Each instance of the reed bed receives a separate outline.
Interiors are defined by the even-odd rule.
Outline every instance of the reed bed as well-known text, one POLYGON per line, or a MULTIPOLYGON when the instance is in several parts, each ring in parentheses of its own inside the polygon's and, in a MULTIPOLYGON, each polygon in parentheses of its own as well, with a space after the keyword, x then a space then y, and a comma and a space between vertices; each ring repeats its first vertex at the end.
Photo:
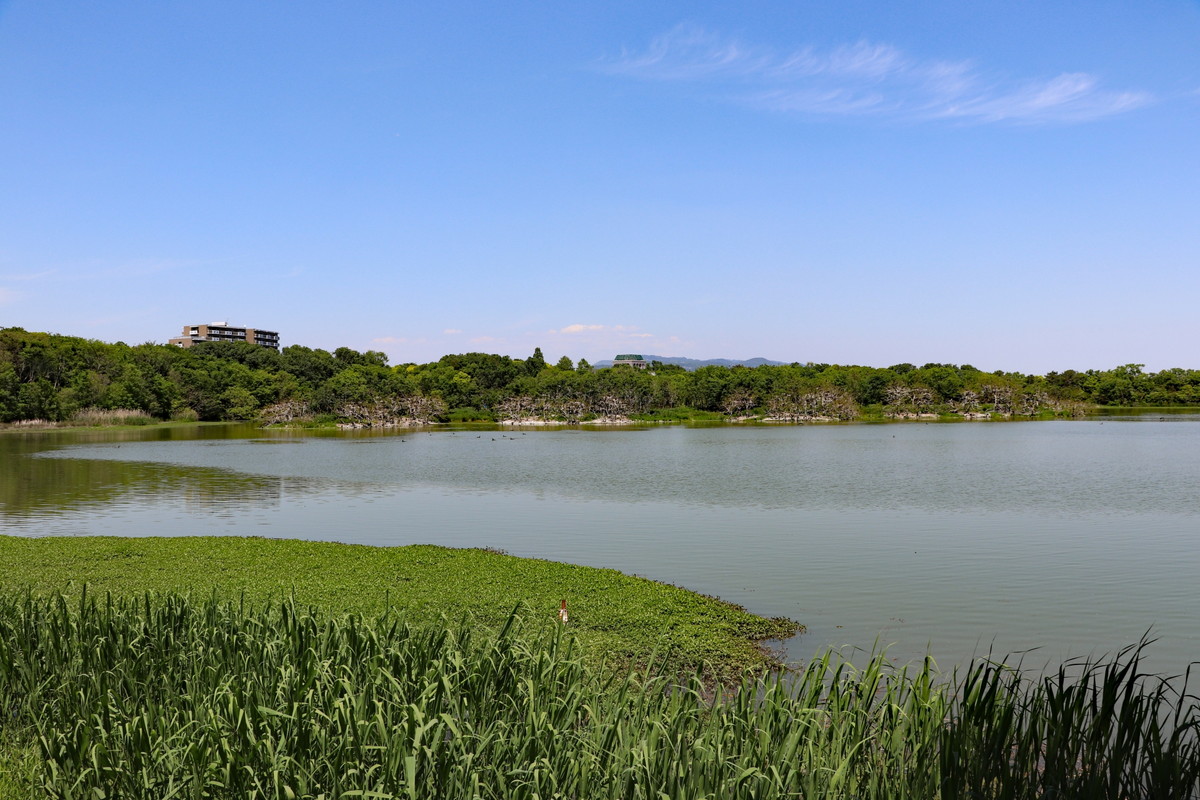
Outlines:
POLYGON ((1049 677, 983 660, 961 675, 940 676, 932 662, 896 669, 881 655, 859 668, 828 652, 797 673, 715 689, 700 678, 594 669, 561 625, 533 625, 514 613, 499 631, 481 632, 464 623, 410 624, 396 614, 328 616, 292 602, 256 606, 170 595, 137 599, 52 598, 0 594, 0 705, 4 740, 35 746, 40 764, 30 793, 52 798, 263 798, 647 798, 1192 798, 1200 785, 1197 706, 1180 682, 1143 675, 1138 666, 1143 642, 1109 660, 1068 665, 1049 677))
POLYGON ((92 407, 77 410, 65 424, 73 426, 112 426, 147 425, 154 424, 159 421, 149 414, 141 410, 120 408, 116 409, 104 409, 92 407))

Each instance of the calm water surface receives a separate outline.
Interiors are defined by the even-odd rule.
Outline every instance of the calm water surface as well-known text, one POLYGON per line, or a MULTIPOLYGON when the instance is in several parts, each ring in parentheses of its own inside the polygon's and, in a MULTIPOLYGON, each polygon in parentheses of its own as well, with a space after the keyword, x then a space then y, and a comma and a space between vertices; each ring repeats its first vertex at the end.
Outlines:
POLYGON ((802 660, 821 646, 889 644, 897 660, 932 653, 945 666, 981 652, 1038 650, 1028 658, 1038 662, 1117 649, 1151 629, 1161 640, 1149 651, 1153 668, 1178 672, 1200 657, 1200 616, 1194 608, 1200 565, 1200 415, 1153 416, 1058 422, 793 426, 658 427, 649 429, 438 430, 386 435, 312 435, 230 426, 0 436, 0 532, 18 535, 259 535, 387 545, 418 543, 501 548, 515 554, 619 569, 723 597, 761 614, 793 616, 810 631, 788 643, 789 656, 802 660))

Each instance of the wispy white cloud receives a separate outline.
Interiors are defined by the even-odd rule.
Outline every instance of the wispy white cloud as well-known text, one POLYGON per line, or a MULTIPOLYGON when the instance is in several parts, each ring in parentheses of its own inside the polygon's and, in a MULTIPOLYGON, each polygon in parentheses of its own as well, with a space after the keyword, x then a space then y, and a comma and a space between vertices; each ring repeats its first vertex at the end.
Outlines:
POLYGON ((551 333, 572 334, 577 334, 592 331, 600 331, 605 330, 607 326, 596 324, 579 324, 577 323, 566 326, 558 331, 551 331, 551 333))
POLYGON ((954 102, 947 103, 941 112, 942 116, 975 118, 987 121, 1020 120, 1085 121, 1128 111, 1144 105, 1150 100, 1146 94, 1138 92, 1115 92, 1100 90, 1096 77, 1083 73, 1062 74, 1050 80, 1032 82, 1003 94, 967 96, 954 102))
POLYGON ((402 337, 388 336, 378 337, 372 339, 371 342, 375 344, 401 344, 406 343, 410 340, 402 337))
POLYGON ((498 341, 499 340, 495 337, 484 335, 482 336, 474 337, 469 340, 471 343, 480 344, 484 344, 498 341))
POLYGON ((1127 112, 1154 101, 1152 95, 1144 91, 1106 89, 1095 75, 1077 72, 1017 81, 987 75, 972 62, 916 58, 887 43, 861 41, 823 50, 808 46, 785 53, 723 37, 691 25, 681 25, 654 39, 643 52, 625 52, 598 65, 606 73, 645 80, 698 83, 726 98, 766 110, 822 116, 881 116, 916 120, 953 119, 978 122, 1060 123, 1089 121, 1127 112))
POLYGON ((21 294, 13 290, 2 287, 0 287, 0 306, 13 303, 22 296, 21 294))
POLYGON ((593 324, 585 324, 575 323, 559 329, 553 329, 546 332, 552 335, 558 334, 570 335, 604 333, 611 334, 616 334, 628 337, 638 338, 651 337, 653 334, 639 332, 638 326, 593 324))
POLYGON ((696 26, 679 25, 667 33, 655 38, 644 53, 623 52, 620 57, 603 65, 606 71, 662 80, 694 80, 703 78, 756 75, 773 68, 773 54, 760 48, 750 48, 733 40, 723 40, 696 26))
POLYGON ((566 348, 584 348, 602 352, 607 349, 637 346, 650 348, 665 347, 681 343, 679 336, 663 336, 641 330, 637 325, 612 324, 576 323, 546 332, 558 346, 566 348))
POLYGON ((464 331, 460 329, 448 328, 443 330, 443 335, 455 335, 462 334, 464 331))

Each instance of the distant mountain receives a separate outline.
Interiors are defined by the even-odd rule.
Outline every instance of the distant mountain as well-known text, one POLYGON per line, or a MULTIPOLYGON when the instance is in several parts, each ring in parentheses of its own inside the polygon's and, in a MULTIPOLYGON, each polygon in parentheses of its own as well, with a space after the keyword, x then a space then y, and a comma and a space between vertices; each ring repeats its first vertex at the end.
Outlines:
MULTIPOLYGON (((683 357, 672 357, 647 354, 643 354, 643 358, 649 362, 658 361, 664 364, 678 365, 691 372, 705 366, 713 366, 730 367, 740 365, 748 367, 754 367, 766 365, 783 365, 790 362, 774 361, 759 357, 745 360, 719 359, 702 360, 683 357)), ((597 362, 592 366, 599 367, 611 367, 613 363, 612 359, 597 362)))

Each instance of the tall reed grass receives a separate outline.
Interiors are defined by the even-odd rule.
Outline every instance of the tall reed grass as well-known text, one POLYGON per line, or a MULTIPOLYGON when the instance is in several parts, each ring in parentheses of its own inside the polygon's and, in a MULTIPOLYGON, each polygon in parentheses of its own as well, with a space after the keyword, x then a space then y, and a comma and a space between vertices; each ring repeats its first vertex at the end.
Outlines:
POLYGON ((149 414, 141 410, 135 409, 105 409, 90 407, 77 410, 68 421, 67 425, 80 426, 134 426, 154 424, 157 420, 149 414))
POLYGON ((291 603, 254 608, 177 596, 69 601, 0 595, 0 703, 6 735, 35 744, 41 761, 36 790, 50 798, 272 798, 798 798, 1195 798, 1200 780, 1197 706, 1183 686, 1141 674, 1139 645, 1105 661, 1069 665, 1049 678, 982 661, 960 676, 940 677, 931 661, 895 670, 882 655, 857 669, 834 653, 823 654, 799 673, 714 691, 698 677, 645 674, 620 676, 587 667, 561 626, 539 627, 514 614, 500 631, 485 635, 463 624, 410 625, 396 615, 329 617, 291 603))

